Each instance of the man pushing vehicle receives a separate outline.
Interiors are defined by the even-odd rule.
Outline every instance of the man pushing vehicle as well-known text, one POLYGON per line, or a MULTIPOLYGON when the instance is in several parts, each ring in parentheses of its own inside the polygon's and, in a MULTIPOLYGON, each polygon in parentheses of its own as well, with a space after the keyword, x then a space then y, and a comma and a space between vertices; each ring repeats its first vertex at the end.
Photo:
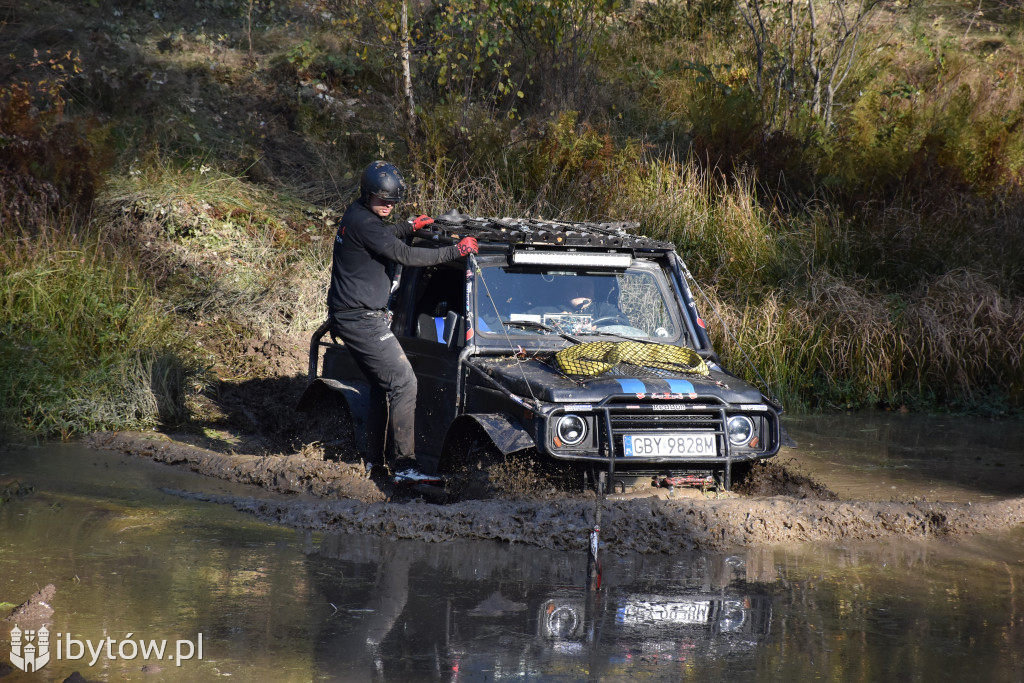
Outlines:
POLYGON ((404 197, 406 186, 398 167, 384 161, 375 161, 366 168, 361 177, 359 198, 350 205, 343 216, 334 242, 331 278, 327 299, 331 332, 341 339, 370 384, 370 408, 368 424, 366 465, 373 475, 405 472, 416 469, 414 434, 417 380, 409 361, 390 328, 391 318, 387 305, 392 286, 391 266, 396 263, 406 266, 432 266, 479 252, 475 237, 466 237, 454 245, 438 248, 410 247, 404 240, 416 231, 435 222, 426 214, 395 224, 386 224, 384 220, 404 197), (392 443, 393 461, 387 462, 387 438, 392 443))

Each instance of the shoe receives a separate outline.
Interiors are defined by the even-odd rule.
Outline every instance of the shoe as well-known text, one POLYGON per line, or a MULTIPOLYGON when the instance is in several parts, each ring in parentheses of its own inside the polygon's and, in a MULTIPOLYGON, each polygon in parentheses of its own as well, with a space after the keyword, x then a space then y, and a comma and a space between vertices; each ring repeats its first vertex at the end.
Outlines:
POLYGON ((415 470, 418 466, 415 458, 408 457, 397 458, 394 462, 389 463, 392 471, 395 472, 400 472, 408 470, 415 470))
POLYGON ((397 471, 392 478, 395 483, 440 483, 444 479, 439 475, 428 475, 415 468, 397 471))

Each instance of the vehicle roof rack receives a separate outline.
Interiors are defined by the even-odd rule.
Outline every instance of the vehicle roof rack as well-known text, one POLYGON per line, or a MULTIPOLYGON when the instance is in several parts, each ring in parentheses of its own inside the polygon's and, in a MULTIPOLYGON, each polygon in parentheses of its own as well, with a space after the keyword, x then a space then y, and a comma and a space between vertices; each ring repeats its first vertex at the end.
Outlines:
POLYGON ((517 246, 554 246, 669 251, 674 250, 674 246, 669 242, 657 240, 632 233, 640 227, 638 222, 573 222, 523 218, 513 218, 475 217, 452 211, 435 218, 434 223, 423 228, 415 233, 416 238, 438 241, 456 241, 467 236, 476 237, 482 249, 486 246, 498 246, 505 250, 517 246))

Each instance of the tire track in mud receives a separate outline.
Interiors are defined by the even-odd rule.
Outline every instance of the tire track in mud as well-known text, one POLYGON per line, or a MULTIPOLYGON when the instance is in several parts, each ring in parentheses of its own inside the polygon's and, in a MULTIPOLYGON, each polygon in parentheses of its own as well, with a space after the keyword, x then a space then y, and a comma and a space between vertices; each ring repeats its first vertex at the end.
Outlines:
POLYGON ((252 485, 280 493, 310 494, 317 497, 341 497, 369 501, 386 499, 386 495, 366 477, 361 466, 333 461, 316 460, 297 456, 226 454, 177 442, 156 433, 118 432, 104 432, 91 435, 86 441, 92 448, 112 450, 167 464, 182 466, 201 474, 233 482, 252 485))
MULTIPOLYGON (((528 544, 558 550, 584 550, 597 507, 596 499, 583 497, 553 500, 481 500, 442 505, 419 501, 385 502, 385 495, 353 465, 313 460, 296 456, 227 456, 142 434, 96 434, 91 445, 178 465, 206 475, 259 486, 272 492, 309 494, 323 500, 300 499, 280 500, 171 491, 189 498, 229 505, 267 521, 296 528, 338 533, 356 533, 435 542, 472 539, 528 544)), ((746 546, 876 540, 900 537, 933 538, 1001 530, 1024 524, 1024 498, 981 503, 899 502, 803 499, 780 495, 768 497, 735 497, 724 499, 655 499, 605 500, 601 505, 601 540, 607 549, 615 552, 669 553, 684 549, 721 550, 746 546)))

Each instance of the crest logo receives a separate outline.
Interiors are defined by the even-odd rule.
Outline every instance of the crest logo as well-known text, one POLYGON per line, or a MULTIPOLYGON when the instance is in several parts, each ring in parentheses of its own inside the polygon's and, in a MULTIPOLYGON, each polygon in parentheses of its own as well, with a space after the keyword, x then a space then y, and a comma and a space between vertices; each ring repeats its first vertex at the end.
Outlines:
POLYGON ((16 624, 10 635, 11 641, 11 649, 10 660, 13 665, 22 671, 30 673, 35 672, 47 664, 50 658, 49 645, 49 632, 44 624, 38 631, 32 630, 22 631, 16 624))

